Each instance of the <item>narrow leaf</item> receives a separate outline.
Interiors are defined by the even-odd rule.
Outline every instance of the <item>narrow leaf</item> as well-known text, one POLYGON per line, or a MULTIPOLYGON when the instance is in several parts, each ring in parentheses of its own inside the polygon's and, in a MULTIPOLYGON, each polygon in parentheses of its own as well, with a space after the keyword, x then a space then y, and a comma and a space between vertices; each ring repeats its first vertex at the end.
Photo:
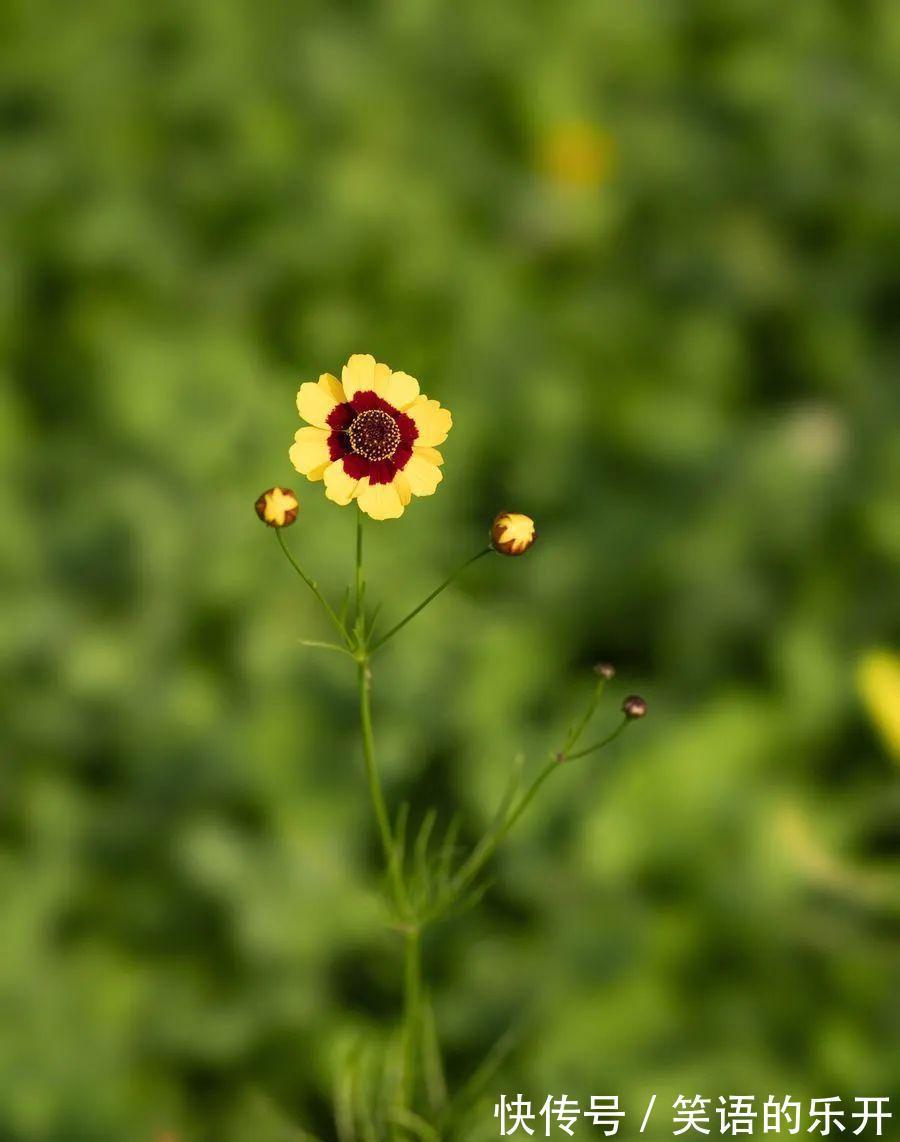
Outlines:
POLYGON ((441 1142, 440 1136, 436 1129, 418 1115, 409 1110, 398 1108, 391 1113, 391 1121, 413 1134, 421 1142, 441 1142))
POLYGON ((431 837, 437 818, 437 810, 432 808, 425 815, 416 840, 415 849, 415 865, 418 878, 423 894, 427 894, 429 882, 428 855, 428 850, 431 837))
POLYGON ((457 812, 452 818, 445 833, 440 852, 437 871, 437 880, 440 887, 445 887, 449 880, 454 863, 461 819, 457 812))

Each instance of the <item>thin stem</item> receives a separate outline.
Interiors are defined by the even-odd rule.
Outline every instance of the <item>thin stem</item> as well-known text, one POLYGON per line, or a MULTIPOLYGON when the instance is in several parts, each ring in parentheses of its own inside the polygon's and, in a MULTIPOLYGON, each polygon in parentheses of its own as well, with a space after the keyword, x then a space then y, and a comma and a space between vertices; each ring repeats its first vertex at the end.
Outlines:
POLYGON ((360 720, 362 732, 364 757, 366 774, 387 870, 390 879, 397 908, 402 912, 405 904, 405 896, 400 865, 395 855, 395 845, 376 762, 370 698, 370 687, 371 677, 367 657, 358 661, 358 681, 360 720))
POLYGON ((328 602, 320 591, 315 581, 310 578, 302 569, 286 545, 281 528, 276 528, 275 532, 281 549, 292 566, 321 604, 330 619, 350 647, 351 643, 344 626, 328 602))
POLYGON ((356 561, 355 584, 355 621, 358 638, 362 641, 365 626, 363 608, 364 587, 363 570, 363 512, 357 508, 356 537, 356 561))
POLYGON ((521 817, 551 773, 558 767, 559 763, 554 759, 546 765, 523 796, 514 811, 497 831, 483 838, 459 871, 453 881, 448 894, 450 899, 456 899, 468 886, 481 870, 521 817))
POLYGON ((373 653, 381 647, 413 619, 429 604, 439 595, 468 567, 475 562, 493 551, 492 547, 488 546, 471 557, 460 566, 405 617, 372 645, 371 652, 373 653))
POLYGON ((421 953, 421 933, 419 927, 411 927, 405 931, 404 980, 404 1017, 402 1046, 403 1050, 403 1065, 400 1095, 402 1109, 412 1109, 415 1099, 416 1080, 420 1017, 422 976, 421 953))
POLYGON ((571 761, 588 755, 606 746, 616 739, 625 729, 633 719, 626 716, 616 729, 605 738, 579 751, 565 755, 562 760, 565 761, 571 761))
POLYGON ((593 695, 581 718, 573 725, 568 734, 562 752, 565 756, 569 756, 569 751, 580 739, 596 711, 605 688, 607 679, 604 677, 600 677, 595 687, 593 695))
POLYGON ((548 762, 519 801, 515 809, 497 831, 489 834, 478 844, 453 881, 448 894, 450 900, 456 899, 478 874, 499 846, 509 834, 530 805, 549 776, 564 763, 593 753, 608 745, 618 737, 633 720, 626 716, 616 729, 604 739, 574 754, 560 753, 548 762))

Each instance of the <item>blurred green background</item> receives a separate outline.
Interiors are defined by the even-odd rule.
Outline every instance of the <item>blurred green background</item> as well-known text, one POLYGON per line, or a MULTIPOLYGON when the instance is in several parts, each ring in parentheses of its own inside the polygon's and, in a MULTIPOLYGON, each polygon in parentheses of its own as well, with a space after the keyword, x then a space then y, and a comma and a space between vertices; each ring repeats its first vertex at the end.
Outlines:
MULTIPOLYGON (((301 519, 287 536, 304 565, 336 596, 351 575, 354 518, 289 469, 297 385, 363 351, 410 373, 455 414, 442 487, 399 520, 369 526, 369 589, 396 618, 481 543, 494 512, 506 506, 536 516, 541 542, 524 560, 485 559, 385 651, 374 681, 379 749, 391 800, 461 811, 469 840, 485 825, 518 749, 539 763, 582 700, 598 657, 616 662, 620 675, 599 724, 612 726, 623 694, 644 692, 652 711, 604 761, 563 772, 506 846, 483 905, 438 931, 425 949, 451 1080, 460 1082, 509 1023, 525 1020, 520 1045, 478 1111, 488 1138, 497 1093, 618 1093, 637 1122, 651 1091, 664 1112, 677 1094, 896 1095, 900 1060, 898 771, 854 687, 857 662, 873 646, 900 647, 900 402, 898 337, 900 8, 891 0, 629 0, 343 3, 8 0, 0 13, 0 354, 2 760, 0 770, 0 1138, 5 1142, 269 1141, 285 1137, 272 1106, 331 1139, 331 1086, 348 1042, 388 1032, 399 1001, 397 947, 375 903, 379 856, 361 775, 351 664, 298 645, 328 631, 251 506, 264 486, 287 482, 301 495, 301 519)), ((671 1136, 670 1111, 649 1132, 671 1136)))

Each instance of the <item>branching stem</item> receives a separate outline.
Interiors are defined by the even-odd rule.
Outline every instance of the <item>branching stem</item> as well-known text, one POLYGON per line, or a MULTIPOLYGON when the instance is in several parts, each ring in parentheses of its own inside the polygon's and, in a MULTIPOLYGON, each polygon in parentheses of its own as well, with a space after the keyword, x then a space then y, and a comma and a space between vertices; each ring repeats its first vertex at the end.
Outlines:
POLYGON ((491 553, 493 549, 490 545, 468 559, 449 576, 417 606, 399 622, 385 634, 374 642, 371 648, 371 653, 374 653, 411 621, 448 587, 462 572, 472 564, 486 555, 491 553))

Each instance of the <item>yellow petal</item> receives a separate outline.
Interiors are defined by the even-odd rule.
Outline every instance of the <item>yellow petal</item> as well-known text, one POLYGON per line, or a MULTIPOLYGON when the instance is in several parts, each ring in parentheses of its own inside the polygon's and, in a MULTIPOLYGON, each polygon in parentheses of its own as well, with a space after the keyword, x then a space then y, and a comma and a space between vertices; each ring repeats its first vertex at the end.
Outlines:
POLYGON ((338 403, 343 403, 345 393, 336 378, 329 374, 323 374, 317 383, 308 382, 301 385, 296 398, 298 411, 301 417, 310 424, 320 428, 327 428, 327 418, 338 403))
POLYGON ((336 403, 344 403, 347 399, 342 385, 338 378, 329 373, 324 373, 320 375, 318 383, 322 388, 326 389, 333 398, 336 403))
POLYGON ((342 372, 343 387, 347 400, 351 400, 357 391, 375 390, 376 378, 376 360, 369 354, 357 354, 350 357, 342 372))
POLYGON ((433 494, 442 479, 442 474, 439 468, 423 456, 414 454, 403 469, 403 474, 406 478, 413 494, 417 496, 427 496, 433 494))
POLYGON ((880 734, 888 751, 896 760, 900 761, 900 656, 886 650, 874 650, 867 653, 860 662, 857 677, 859 691, 868 711, 870 717, 880 734))
POLYGON ((442 455, 437 449, 428 447, 420 447, 417 443, 413 448, 414 454, 422 457, 428 460, 433 464, 441 467, 444 463, 444 459, 442 455))
POLYGON ((381 396, 399 410, 405 410, 419 395, 419 385, 417 380, 404 372, 393 372, 390 377, 381 396))
POLYGON ((359 507, 373 519, 380 520, 399 517, 403 514, 404 508, 398 490, 393 484, 385 484, 369 485, 360 491, 358 498, 359 507))
POLYGON ((357 493, 359 481, 351 477, 345 472, 342 460, 337 460, 329 465, 324 471, 323 475, 327 498, 343 506, 349 504, 357 493))
POLYGON ((412 497, 412 491, 408 480, 403 472, 397 471, 392 482, 398 493, 401 502, 404 507, 408 505, 412 497))
POLYGON ((416 445, 428 447, 439 445, 445 440, 452 426, 452 417, 449 410, 442 408, 437 401, 421 396, 406 409, 406 413, 415 421, 419 434, 416 440, 416 445))
POLYGON ((382 363, 376 363, 374 370, 374 376, 372 388, 379 396, 384 397, 389 386, 392 375, 390 367, 382 363))
POLYGON ((304 427, 295 432, 295 441, 290 450, 289 455, 291 462, 296 470, 314 480, 320 480, 325 469, 331 462, 328 444, 328 431, 313 427, 304 427))

